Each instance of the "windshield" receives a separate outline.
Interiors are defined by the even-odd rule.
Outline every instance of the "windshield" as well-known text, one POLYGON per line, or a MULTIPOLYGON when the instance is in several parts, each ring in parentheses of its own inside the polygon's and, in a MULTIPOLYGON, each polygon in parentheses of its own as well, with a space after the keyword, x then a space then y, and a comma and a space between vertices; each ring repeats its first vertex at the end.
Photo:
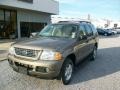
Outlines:
POLYGON ((53 37, 66 38, 76 38, 76 35, 77 25, 66 25, 56 24, 52 24, 54 25, 49 25, 44 28, 38 35, 41 36, 49 37, 53 37))

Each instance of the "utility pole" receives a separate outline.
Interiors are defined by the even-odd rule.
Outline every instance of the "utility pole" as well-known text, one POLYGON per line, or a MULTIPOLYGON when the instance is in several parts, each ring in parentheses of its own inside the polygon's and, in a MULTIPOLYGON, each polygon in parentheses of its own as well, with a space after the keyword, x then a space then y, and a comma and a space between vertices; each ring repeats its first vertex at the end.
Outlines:
POLYGON ((91 21, 91 17, 89 13, 87 19, 89 21, 91 21))

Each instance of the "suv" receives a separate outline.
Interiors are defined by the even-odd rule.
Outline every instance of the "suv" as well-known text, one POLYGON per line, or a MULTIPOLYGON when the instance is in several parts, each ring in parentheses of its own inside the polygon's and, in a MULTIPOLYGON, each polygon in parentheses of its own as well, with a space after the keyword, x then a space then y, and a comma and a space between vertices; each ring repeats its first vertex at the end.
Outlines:
POLYGON ((69 84, 70 81, 72 77, 74 69, 74 66, 84 59, 85 57, 90 56, 92 61, 93 60, 94 60, 96 56, 97 52, 98 44, 98 35, 97 31, 91 23, 81 21, 83 22, 60 22, 55 24, 51 24, 45 27, 41 32, 37 34, 37 36, 28 40, 20 42, 17 42, 12 45, 11 46, 9 50, 8 59, 10 65, 13 69, 14 70, 20 73, 21 73, 38 77, 46 79, 52 79, 56 78, 57 79, 62 80, 63 84, 69 84))
POLYGON ((98 28, 97 29, 99 35, 109 36, 115 34, 111 31, 113 30, 108 29, 104 29, 98 28))

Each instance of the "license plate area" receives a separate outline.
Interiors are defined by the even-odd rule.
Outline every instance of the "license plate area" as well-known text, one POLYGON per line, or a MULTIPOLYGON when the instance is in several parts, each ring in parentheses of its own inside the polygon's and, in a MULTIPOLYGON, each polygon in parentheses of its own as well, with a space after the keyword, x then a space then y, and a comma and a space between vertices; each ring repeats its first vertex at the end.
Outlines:
POLYGON ((26 74, 28 75, 29 73, 28 74, 29 70, 33 70, 33 66, 31 65, 24 64, 16 62, 14 62, 15 66, 17 66, 17 72, 25 74, 26 74))
POLYGON ((24 66, 20 65, 18 67, 19 72, 24 74, 28 74, 28 68, 24 66))

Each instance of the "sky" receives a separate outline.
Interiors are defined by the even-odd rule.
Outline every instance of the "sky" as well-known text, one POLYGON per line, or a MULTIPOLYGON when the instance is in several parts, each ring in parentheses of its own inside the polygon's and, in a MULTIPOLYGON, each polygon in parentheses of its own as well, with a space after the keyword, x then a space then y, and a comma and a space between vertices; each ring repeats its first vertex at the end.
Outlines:
POLYGON ((92 17, 90 18, 94 17, 93 18, 105 19, 116 20, 120 20, 120 0, 56 0, 59 1, 59 15, 63 17, 67 17, 78 18, 84 17, 84 18, 88 16, 88 14, 92 17))

